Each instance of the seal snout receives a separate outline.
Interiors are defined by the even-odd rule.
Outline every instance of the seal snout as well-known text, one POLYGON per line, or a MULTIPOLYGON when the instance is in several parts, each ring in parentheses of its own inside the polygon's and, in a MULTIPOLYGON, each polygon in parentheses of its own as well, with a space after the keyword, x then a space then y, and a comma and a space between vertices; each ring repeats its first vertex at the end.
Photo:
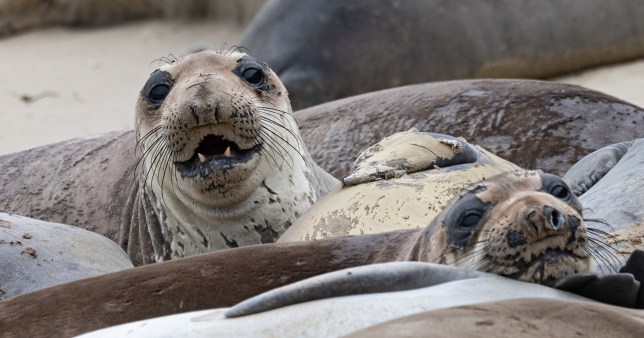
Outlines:
POLYGON ((555 208, 549 206, 545 206, 540 210, 533 210, 526 215, 527 228, 534 235, 538 237, 542 230, 548 231, 558 231, 564 229, 566 226, 566 219, 562 213, 555 208))

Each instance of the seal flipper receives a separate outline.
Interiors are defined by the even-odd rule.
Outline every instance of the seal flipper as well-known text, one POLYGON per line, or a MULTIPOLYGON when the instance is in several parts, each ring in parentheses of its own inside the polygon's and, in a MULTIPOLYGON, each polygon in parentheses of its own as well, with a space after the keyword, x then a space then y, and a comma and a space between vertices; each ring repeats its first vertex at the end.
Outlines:
POLYGON ((592 152, 581 159, 570 168, 562 178, 571 188, 574 194, 579 196, 586 192, 611 170, 621 159, 632 146, 634 142, 630 141, 610 145, 592 152))
POLYGON ((385 179, 389 179, 416 172, 430 169, 477 162, 481 154, 479 150, 468 143, 464 139, 438 133, 418 132, 414 127, 406 132, 395 133, 363 151, 358 157, 347 175, 342 180, 344 186, 355 185, 385 179))
POLYGON ((390 262, 340 270, 313 277, 269 291, 241 302, 226 311, 225 316, 229 318, 238 317, 253 314, 308 301, 337 297, 373 293, 403 291, 436 285, 452 281, 475 278, 499 278, 495 275, 448 266, 430 263, 412 262, 390 262))
POLYGON ((641 291, 641 284, 644 277, 644 251, 638 249, 633 252, 629 258, 625 266, 617 273, 601 276, 597 273, 589 272, 579 273, 566 276, 558 280, 554 286, 554 288, 573 293, 601 302, 613 305, 632 308, 644 308, 644 292, 641 291))

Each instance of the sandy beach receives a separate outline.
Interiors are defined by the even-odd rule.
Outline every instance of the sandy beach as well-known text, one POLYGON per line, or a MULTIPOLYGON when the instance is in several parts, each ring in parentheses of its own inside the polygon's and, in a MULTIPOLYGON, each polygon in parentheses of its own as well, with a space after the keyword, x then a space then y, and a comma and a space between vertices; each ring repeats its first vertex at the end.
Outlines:
MULTIPOLYGON (((157 59, 171 55, 179 56, 201 48, 227 48, 237 42, 243 33, 243 27, 231 23, 153 20, 112 27, 96 29, 68 29, 58 28, 32 32, 0 40, 3 61, 0 65, 0 105, 2 109, 0 113, 0 155, 71 138, 133 127, 133 109, 139 91, 151 71, 159 65, 157 59)), ((561 82, 576 84, 607 93, 644 107, 644 60, 601 68, 555 79, 561 82)))

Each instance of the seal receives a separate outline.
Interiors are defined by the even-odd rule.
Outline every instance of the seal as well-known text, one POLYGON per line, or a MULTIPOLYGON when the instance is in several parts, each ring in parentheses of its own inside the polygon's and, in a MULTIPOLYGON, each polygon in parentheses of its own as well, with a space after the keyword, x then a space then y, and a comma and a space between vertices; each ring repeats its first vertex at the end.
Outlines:
POLYGON ((322 195, 339 182, 315 165, 305 147, 292 114, 286 91, 278 78, 266 65, 243 53, 233 52, 225 54, 206 51, 181 58, 153 72, 141 91, 136 106, 136 132, 118 132, 82 139, 73 140, 0 157, 2 190, 1 210, 34 218, 73 225, 99 233, 119 243, 136 266, 229 247, 272 242, 322 195))
POLYGON ((484 149, 467 143, 464 139, 442 134, 420 132, 413 130, 394 134, 368 148, 358 157, 351 170, 343 180, 342 189, 334 189, 318 201, 279 238, 277 242, 286 242, 382 232, 400 229, 423 229, 450 201, 462 188, 505 172, 516 171, 519 167, 490 153, 484 149))
MULTIPOLYGON (((239 45, 249 48, 255 56, 271 64, 289 91, 295 110, 345 97, 404 85, 467 78, 543 78, 576 71, 595 66, 644 57, 644 27, 639 20, 644 14, 644 7, 636 0, 626 0, 619 7, 601 0, 592 0, 582 3, 554 0, 527 3, 507 0, 469 4, 441 0, 371 1, 315 0, 304 3, 296 0, 270 0, 257 14, 248 27, 239 45)), ((447 131, 418 128, 451 134, 447 131)))
POLYGON ((633 140, 641 137, 644 109, 610 96, 578 86, 531 80, 464 80, 413 85, 360 95, 312 107, 295 113, 302 136, 317 164, 337 178, 344 177, 361 151, 394 133, 406 131, 413 127, 419 130, 458 136, 524 168, 541 170, 561 176, 574 164, 589 153, 610 144, 633 140))
POLYGON ((546 173, 521 171, 502 174, 462 191, 426 228, 394 231, 383 233, 322 239, 316 241, 266 244, 219 251, 136 268, 56 286, 0 302, 0 314, 12 324, 2 332, 8 334, 19 328, 33 333, 64 332, 69 336, 113 325, 176 313, 230 306, 248 298, 284 285, 328 272, 370 264, 405 260, 437 263, 495 273, 525 281, 550 283, 560 276, 589 269, 592 248, 587 247, 588 232, 580 215, 581 206, 560 178, 546 173), (61 302, 68 305, 54 317, 50 314, 61 302), (218 285, 207 292, 202 289, 209 285, 218 285), (85 314, 83 320, 77 319, 79 311, 85 314), (55 295, 56 302, 47 301, 55 295))
MULTIPOLYGON (((140 336, 160 337, 165 332, 172 332, 176 335, 188 333, 194 337, 206 337, 215 332, 222 337, 248 336, 257 337, 312 337, 329 336, 338 337, 394 319, 423 312, 485 302, 534 297, 551 300, 565 300, 584 301, 582 297, 539 285, 501 278, 488 274, 478 273, 486 277, 472 277, 477 273, 451 267, 414 262, 396 262, 376 265, 397 264, 400 272, 404 266, 409 270, 416 272, 423 270, 437 282, 442 279, 441 283, 429 287, 402 292, 393 292, 318 300, 281 308, 267 312, 243 317, 227 318, 222 315, 233 309, 214 309, 169 316, 121 325, 90 333, 83 337, 89 338, 122 336, 128 333, 140 336), (277 318, 290 318, 284 325, 275 325, 277 318), (443 272, 448 276, 440 276, 443 272)), ((398 280, 404 284, 407 274, 403 274, 398 280)), ((351 271, 359 275, 360 267, 351 271)), ((360 268, 375 268, 375 264, 360 268)))
POLYGON ((143 149, 141 177, 145 177, 141 199, 148 197, 159 221, 157 227, 147 219, 146 225, 149 231, 156 261, 196 254, 219 249, 262 243, 274 242, 290 225, 337 182, 318 167, 311 159, 300 137, 289 103, 286 90, 268 66, 245 54, 234 53, 223 55, 207 50, 162 67, 153 73, 141 91, 136 110, 137 137, 143 149))
POLYGON ((126 269, 134 267, 123 250, 111 240, 95 233, 68 225, 46 222, 0 212, 0 272, 0 299, 7 299, 22 294, 68 282, 126 269))
MULTIPOLYGON (((642 240, 644 236, 644 213, 642 209, 644 198, 641 193, 644 188, 644 177, 641 172, 641 165, 644 161, 644 139, 639 139, 610 145, 590 153, 570 168, 562 178, 568 183, 583 205, 587 221, 592 222, 597 230, 603 232, 617 250, 605 250, 605 261, 623 261, 625 254, 630 254, 636 249, 643 249, 642 240)), ((606 269, 605 262, 597 268, 606 269)))

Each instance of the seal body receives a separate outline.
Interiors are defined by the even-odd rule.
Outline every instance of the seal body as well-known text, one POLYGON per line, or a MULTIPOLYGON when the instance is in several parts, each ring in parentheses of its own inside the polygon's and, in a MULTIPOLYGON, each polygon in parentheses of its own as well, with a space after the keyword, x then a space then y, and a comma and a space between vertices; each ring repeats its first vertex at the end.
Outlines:
POLYGON ((23 217, 0 213, 0 299, 5 299, 29 292, 72 281, 134 267, 125 253, 116 243, 107 238, 92 232, 68 225, 45 222, 23 217))
POLYGON ((401 229, 418 229, 426 227, 462 188, 505 172, 519 170, 519 167, 465 141, 447 135, 410 131, 393 134, 365 150, 358 158, 351 170, 343 179, 344 187, 332 191, 322 198, 293 224, 280 238, 279 242, 306 240, 391 231, 401 229))
POLYGON ((2 192, 1 210, 44 220, 70 224, 100 233, 118 242, 126 251, 136 265, 231 247, 272 242, 322 195, 338 182, 314 164, 305 147, 292 114, 286 90, 268 66, 242 53, 220 54, 208 51, 184 57, 153 72, 142 90, 136 106, 136 131, 108 134, 90 138, 73 140, 0 157, 2 192))
POLYGON ((576 71, 592 66, 634 59, 644 55, 644 25, 640 19, 644 14, 644 8, 638 0, 623 1, 618 4, 597 0, 581 2, 562 0, 550 0, 534 2, 503 1, 466 3, 443 0, 370 1, 316 0, 303 2, 296 0, 269 0, 253 20, 239 44, 251 50, 255 55, 271 64, 291 94, 294 109, 299 109, 353 95, 410 84, 458 79, 499 77, 540 78, 576 71))
POLYGON ((543 170, 560 176, 582 157, 606 145, 640 138, 644 111, 638 107, 598 92, 576 86, 529 80, 469 80, 432 83, 395 88, 339 100, 296 112, 296 116, 302 135, 316 163, 337 178, 343 177, 362 150, 396 132, 406 131, 412 128, 460 137, 524 168, 543 170))
POLYGON ((612 244, 612 248, 606 248, 605 258, 598 263, 597 269, 609 271, 612 262, 623 261, 626 255, 630 254, 636 249, 643 249, 644 231, 644 198, 641 192, 644 187, 644 177, 641 172, 642 164, 644 160, 644 139, 637 139, 631 141, 610 145, 590 153, 573 166, 563 177, 577 195, 583 206, 586 219, 596 228, 601 231, 598 235, 604 236, 607 242, 612 244))

